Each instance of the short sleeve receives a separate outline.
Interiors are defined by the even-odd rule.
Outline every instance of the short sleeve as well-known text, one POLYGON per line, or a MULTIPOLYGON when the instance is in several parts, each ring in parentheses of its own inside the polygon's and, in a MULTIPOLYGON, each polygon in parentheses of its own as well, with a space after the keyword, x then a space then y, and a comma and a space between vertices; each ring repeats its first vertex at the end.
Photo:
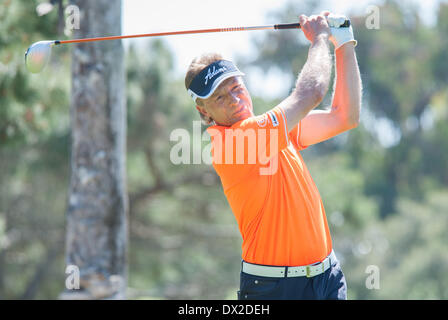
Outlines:
POLYGON ((298 150, 303 150, 307 148, 309 146, 304 146, 300 144, 301 127, 301 121, 299 121, 299 122, 289 133, 289 138, 294 147, 298 150))

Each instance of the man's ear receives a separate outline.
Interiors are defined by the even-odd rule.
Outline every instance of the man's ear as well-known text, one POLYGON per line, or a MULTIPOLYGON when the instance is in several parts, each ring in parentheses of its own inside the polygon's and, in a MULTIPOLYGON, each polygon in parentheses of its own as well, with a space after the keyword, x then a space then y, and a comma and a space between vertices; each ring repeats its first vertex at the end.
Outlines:
POLYGON ((210 125, 214 123, 214 121, 210 115, 203 106, 197 105, 196 104, 196 109, 199 111, 200 115, 200 116, 202 120, 205 125, 210 125))
POLYGON ((197 104, 196 107, 197 110, 203 115, 208 118, 210 118, 210 115, 209 114, 204 107, 197 104))

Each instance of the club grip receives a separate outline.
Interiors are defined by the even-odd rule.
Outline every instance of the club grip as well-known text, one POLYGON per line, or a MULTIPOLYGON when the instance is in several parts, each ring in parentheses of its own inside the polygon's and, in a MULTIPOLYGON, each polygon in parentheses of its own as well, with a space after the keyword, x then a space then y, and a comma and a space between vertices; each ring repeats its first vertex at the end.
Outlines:
MULTIPOLYGON (((301 28, 300 23, 291 23, 289 24, 278 24, 274 25, 274 29, 294 29, 301 28)), ((350 20, 347 19, 340 27, 350 27, 350 20)))

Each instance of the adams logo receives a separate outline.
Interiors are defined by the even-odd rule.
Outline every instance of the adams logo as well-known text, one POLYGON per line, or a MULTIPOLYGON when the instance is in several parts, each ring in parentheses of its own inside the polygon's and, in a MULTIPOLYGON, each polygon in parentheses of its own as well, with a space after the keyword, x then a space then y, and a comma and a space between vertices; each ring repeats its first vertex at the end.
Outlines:
POLYGON ((218 69, 216 69, 216 66, 213 66, 213 71, 209 70, 211 69, 209 68, 206 76, 205 77, 205 85, 207 85, 208 81, 209 80, 210 80, 215 76, 220 73, 227 71, 227 68, 224 66, 218 69))

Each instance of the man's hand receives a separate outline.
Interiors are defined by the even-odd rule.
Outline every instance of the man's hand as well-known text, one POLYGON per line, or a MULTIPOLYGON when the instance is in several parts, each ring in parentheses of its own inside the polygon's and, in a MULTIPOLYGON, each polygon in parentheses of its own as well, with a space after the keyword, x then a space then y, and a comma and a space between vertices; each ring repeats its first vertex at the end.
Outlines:
POLYGON ((322 13, 321 15, 313 15, 309 17, 304 15, 300 15, 299 20, 301 28, 306 38, 313 44, 319 36, 323 36, 328 39, 330 37, 331 33, 329 26, 325 17, 322 13))
POLYGON ((357 41, 354 38, 352 26, 348 27, 344 27, 340 28, 340 24, 341 26, 347 18, 343 15, 332 14, 328 12, 323 12, 324 16, 325 16, 331 31, 330 41, 334 44, 335 50, 339 48, 346 43, 352 42, 355 47, 357 45, 357 41))

